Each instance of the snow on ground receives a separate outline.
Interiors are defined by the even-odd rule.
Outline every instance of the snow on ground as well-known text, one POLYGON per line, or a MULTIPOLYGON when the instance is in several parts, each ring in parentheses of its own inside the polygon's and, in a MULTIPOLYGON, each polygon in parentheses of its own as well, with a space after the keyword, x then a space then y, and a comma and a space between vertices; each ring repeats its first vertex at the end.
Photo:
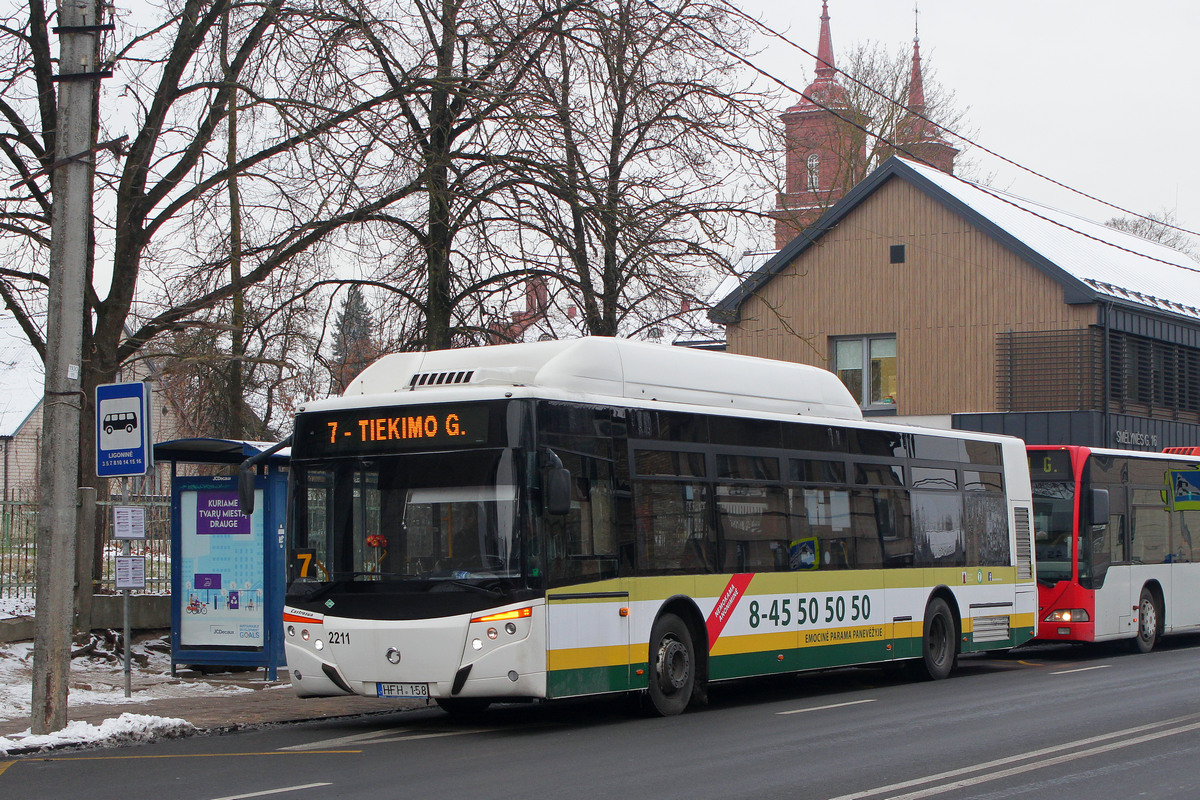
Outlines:
POLYGON ((31 749, 47 749, 60 746, 73 745, 102 744, 110 746, 186 735, 196 728, 183 719, 159 717, 124 712, 119 718, 106 720, 99 725, 94 725, 80 721, 69 722, 63 729, 50 734, 34 736, 28 732, 10 737, 0 737, 0 756, 6 755, 11 751, 27 752, 31 749))
POLYGON ((6 597, 0 597, 0 619, 27 616, 33 616, 35 608, 35 599, 32 597, 6 597))
MULTIPOLYGON (((131 669, 131 698, 124 698, 124 662, 116 646, 115 633, 93 634, 87 642, 76 642, 70 673, 68 706, 137 703, 156 699, 221 694, 234 695, 255 691, 250 688, 195 679, 182 680, 171 675, 170 648, 166 636, 134 644, 132 651, 134 662, 131 669)), ((74 721, 64 729, 48 736, 32 736, 29 731, 0 739, 0 756, 14 749, 51 747, 66 744, 122 743, 153 738, 182 735, 194 728, 184 720, 123 713, 119 718, 107 720, 99 726, 74 721)), ((32 642, 0 644, 0 720, 14 720, 29 717, 32 701, 32 642)))

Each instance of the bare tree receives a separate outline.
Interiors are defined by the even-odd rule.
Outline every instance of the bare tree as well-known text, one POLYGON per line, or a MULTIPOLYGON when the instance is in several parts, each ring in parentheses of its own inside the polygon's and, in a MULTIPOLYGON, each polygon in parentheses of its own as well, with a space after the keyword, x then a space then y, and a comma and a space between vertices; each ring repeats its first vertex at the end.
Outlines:
MULTIPOLYGON (((284 5, 282 0, 248 3, 185 1, 165 7, 161 23, 141 32, 119 23, 120 48, 105 47, 103 65, 115 74, 104 86, 105 121, 99 135, 112 145, 97 161, 98 260, 89 272, 82 383, 86 398, 156 336, 208 321, 209 311, 281 269, 343 226, 359 222, 403 194, 404 188, 365 180, 364 152, 379 125, 378 111, 405 89, 372 80, 343 21, 329 18, 319 6, 284 5), (234 247, 230 244, 228 206, 223 197, 238 203, 253 225, 244 227, 234 247), (250 131, 241 141, 219 136, 235 106, 250 131)), ((52 190, 48 178, 57 113, 51 86, 55 67, 49 44, 50 17, 41 1, 7 15, 0 25, 0 52, 6 58, 0 99, 2 176, 12 188, 0 208, 6 266, 0 270, 0 297, 40 353, 43 349, 47 243, 52 190)), ((92 462, 91 425, 84 424, 83 465, 92 462)))
POLYGON ((394 158, 389 173, 409 181, 413 188, 406 201, 373 216, 369 234, 392 245, 389 251, 380 251, 381 278, 396 288, 399 301, 420 308, 419 328, 410 332, 406 347, 434 349, 479 341, 487 332, 476 312, 482 307, 479 298, 521 279, 522 272, 498 272, 478 262, 468 241, 480 241, 493 234, 486 227, 495 196, 523 179, 513 171, 503 132, 523 94, 528 73, 551 43, 555 22, 584 0, 396 0, 386 18, 381 6, 369 17, 362 6, 345 3, 343 13, 356 24, 376 60, 377 78, 397 90, 391 124, 380 132, 379 144, 394 158))
MULTIPOLYGON (((522 249, 523 258, 567 289, 557 304, 583 309, 576 323, 584 332, 601 335, 643 335, 695 303, 710 275, 724 268, 738 221, 752 214, 759 198, 746 194, 741 177, 763 154, 762 142, 771 123, 766 96, 751 91, 734 53, 745 52, 746 40, 741 21, 724 6, 695 0, 655 3, 644 0, 608 0, 589 5, 564 20, 551 51, 539 62, 533 86, 535 111, 524 127, 530 152, 527 170, 537 181, 516 194, 510 211, 532 245, 522 249)), ((558 316, 570 326, 570 315, 558 316)))
POLYGON ((1178 227, 1175 212, 1165 209, 1160 212, 1153 212, 1143 217, 1135 216, 1124 216, 1111 218, 1105 222, 1106 226, 1132 234, 1148 240, 1164 244, 1186 254, 1194 260, 1200 261, 1200 249, 1197 245, 1196 239, 1178 227))

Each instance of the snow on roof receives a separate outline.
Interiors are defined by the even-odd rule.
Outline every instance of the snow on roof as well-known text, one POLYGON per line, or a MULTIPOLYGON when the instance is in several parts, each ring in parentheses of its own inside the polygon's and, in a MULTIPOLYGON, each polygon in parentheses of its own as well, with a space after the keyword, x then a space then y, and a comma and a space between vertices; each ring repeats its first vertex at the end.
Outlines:
POLYGON ((42 399, 44 383, 44 368, 40 358, 10 313, 0 314, 0 436, 13 436, 42 399))
POLYGON ((714 295, 712 318, 726 323, 736 318, 737 307, 886 181, 894 177, 910 181, 922 191, 941 201, 1073 291, 1072 296, 1083 302, 1112 300, 1200 321, 1200 263, 1176 249, 1011 194, 962 179, 903 158, 893 157, 859 184, 813 226, 747 275, 741 283, 731 279, 723 282, 714 295))
POLYGON ((1100 295, 1200 320, 1200 264, 1179 250, 1020 197, 954 177, 936 169, 898 158, 907 167, 985 218, 1052 264, 1100 295))

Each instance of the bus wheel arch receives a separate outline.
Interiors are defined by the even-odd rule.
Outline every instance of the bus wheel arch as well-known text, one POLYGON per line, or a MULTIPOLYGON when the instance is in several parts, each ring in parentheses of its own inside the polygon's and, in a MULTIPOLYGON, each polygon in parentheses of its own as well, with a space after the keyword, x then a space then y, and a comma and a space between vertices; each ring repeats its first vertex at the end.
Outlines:
POLYGON ((1141 588, 1138 606, 1138 627, 1133 640, 1133 649, 1140 653, 1148 653, 1153 649, 1164 630, 1165 605, 1163 591, 1157 581, 1149 581, 1141 588))
POLYGON ((663 604, 653 624, 648 645, 648 693, 652 712, 661 716, 669 716, 681 713, 691 702, 704 703, 707 699, 708 659, 707 631, 703 623, 698 609, 689 597, 673 597, 663 604))
POLYGON ((940 586, 933 591, 927 601, 922 628, 922 651, 921 664, 923 676, 931 680, 939 680, 948 677, 955 666, 960 649, 961 614, 952 592, 946 586, 940 586))

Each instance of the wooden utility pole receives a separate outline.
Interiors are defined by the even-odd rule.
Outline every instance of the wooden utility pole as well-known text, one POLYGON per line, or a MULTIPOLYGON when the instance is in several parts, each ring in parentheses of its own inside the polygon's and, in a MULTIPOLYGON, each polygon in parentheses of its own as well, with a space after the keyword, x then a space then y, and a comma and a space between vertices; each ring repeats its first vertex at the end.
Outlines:
POLYGON ((51 226, 50 281, 47 318, 37 553, 35 634, 32 695, 32 733, 47 734, 66 726, 76 558, 76 509, 79 478, 81 408, 85 407, 81 379, 86 265, 91 238, 94 161, 93 97, 100 76, 98 41, 102 31, 112 27, 101 24, 97 0, 61 0, 58 10, 60 46, 55 162, 49 169, 53 203, 51 226))

